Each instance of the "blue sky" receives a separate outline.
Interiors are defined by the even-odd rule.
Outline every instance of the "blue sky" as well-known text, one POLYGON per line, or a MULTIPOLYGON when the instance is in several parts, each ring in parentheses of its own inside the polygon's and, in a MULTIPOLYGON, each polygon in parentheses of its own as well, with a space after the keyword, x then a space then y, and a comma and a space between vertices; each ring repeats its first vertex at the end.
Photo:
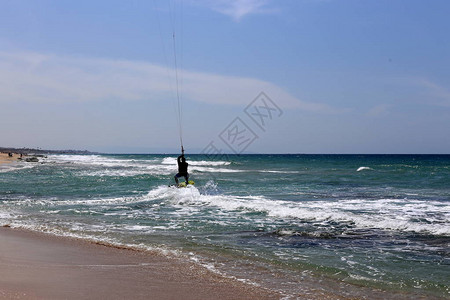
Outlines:
POLYGON ((176 48, 182 108, 183 141, 188 152, 200 152, 211 142, 224 151, 231 151, 219 136, 237 116, 259 137, 244 150, 253 153, 450 153, 450 18, 450 1, 387 0, 207 0, 155 1, 2 1, 0 12, 0 140, 1 146, 85 149, 110 152, 176 152, 179 148, 172 30, 176 32, 176 48), (263 131, 243 111, 263 91, 282 111, 282 115, 269 119, 263 131))

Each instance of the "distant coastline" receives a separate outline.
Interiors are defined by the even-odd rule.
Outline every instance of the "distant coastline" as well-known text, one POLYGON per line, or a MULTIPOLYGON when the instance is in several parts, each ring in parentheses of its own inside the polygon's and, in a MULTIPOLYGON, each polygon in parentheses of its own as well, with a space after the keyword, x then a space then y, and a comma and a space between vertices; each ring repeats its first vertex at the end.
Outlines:
POLYGON ((40 161, 40 157, 45 157, 49 154, 62 154, 81 155, 85 155, 100 154, 86 150, 51 150, 36 148, 28 148, 24 147, 22 148, 4 147, 0 147, 0 165, 9 164, 22 160, 26 162, 30 162, 35 163, 40 161))
POLYGON ((29 148, 25 147, 21 148, 5 147, 0 147, 0 152, 7 153, 14 153, 21 154, 25 155, 33 153, 34 154, 87 154, 85 155, 92 154, 100 154, 97 152, 93 152, 86 150, 52 150, 37 148, 29 148))

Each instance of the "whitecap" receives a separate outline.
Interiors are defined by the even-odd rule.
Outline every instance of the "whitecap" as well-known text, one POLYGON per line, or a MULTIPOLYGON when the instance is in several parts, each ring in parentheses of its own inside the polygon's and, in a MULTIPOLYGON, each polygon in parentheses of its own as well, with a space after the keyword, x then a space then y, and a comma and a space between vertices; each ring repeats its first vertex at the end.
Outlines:
POLYGON ((196 189, 195 192, 188 189, 175 189, 171 190, 161 189, 150 192, 157 197, 171 198, 174 205, 186 205, 199 207, 204 206, 217 207, 225 214, 231 216, 241 213, 254 212, 264 213, 268 218, 279 219, 298 219, 308 222, 321 223, 336 222, 340 223, 353 224, 354 228, 390 230, 424 233, 450 236, 450 205, 437 201, 429 201, 398 199, 386 199, 370 200, 364 199, 342 200, 326 202, 322 201, 312 201, 298 202, 269 199, 263 196, 202 195, 196 189), (423 219, 427 222, 417 221, 423 219))
POLYGON ((360 167, 355 171, 359 172, 365 170, 373 170, 373 169, 369 167, 366 167, 362 166, 364 167, 360 167))
MULTIPOLYGON (((225 161, 207 161, 203 160, 199 161, 193 160, 189 160, 188 162, 190 166, 226 166, 231 164, 231 162, 225 161)), ((161 163, 164 164, 176 165, 177 163, 177 158, 175 157, 164 157, 161 163)))
POLYGON ((16 162, 11 162, 13 163, 9 163, 0 165, 0 173, 3 173, 15 171, 25 169, 32 168, 36 166, 38 164, 34 163, 30 163, 16 162))

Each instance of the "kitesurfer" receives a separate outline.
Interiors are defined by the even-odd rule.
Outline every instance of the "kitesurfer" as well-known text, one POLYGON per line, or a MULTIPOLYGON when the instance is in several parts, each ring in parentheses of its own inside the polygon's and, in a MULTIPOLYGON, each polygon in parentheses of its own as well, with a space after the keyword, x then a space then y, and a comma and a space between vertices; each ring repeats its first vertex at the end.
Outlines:
POLYGON ((178 173, 174 176, 176 184, 178 185, 178 178, 180 177, 184 177, 187 186, 189 177, 188 168, 188 164, 184 156, 184 151, 182 151, 182 154, 177 158, 178 168, 178 173))

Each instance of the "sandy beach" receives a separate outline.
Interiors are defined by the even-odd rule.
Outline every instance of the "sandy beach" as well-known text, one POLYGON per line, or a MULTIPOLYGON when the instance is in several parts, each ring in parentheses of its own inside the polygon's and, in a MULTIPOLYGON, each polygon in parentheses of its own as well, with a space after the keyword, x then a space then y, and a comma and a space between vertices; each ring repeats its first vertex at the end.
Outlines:
POLYGON ((29 299, 279 299, 280 295, 273 294, 263 289, 221 277, 191 263, 161 255, 104 246, 88 242, 3 227, 0 231, 0 298, 29 299))
POLYGON ((19 157, 20 159, 20 154, 15 153, 14 152, 12 157, 9 156, 8 153, 6 153, 0 152, 0 165, 3 164, 14 162, 18 160, 19 157))

